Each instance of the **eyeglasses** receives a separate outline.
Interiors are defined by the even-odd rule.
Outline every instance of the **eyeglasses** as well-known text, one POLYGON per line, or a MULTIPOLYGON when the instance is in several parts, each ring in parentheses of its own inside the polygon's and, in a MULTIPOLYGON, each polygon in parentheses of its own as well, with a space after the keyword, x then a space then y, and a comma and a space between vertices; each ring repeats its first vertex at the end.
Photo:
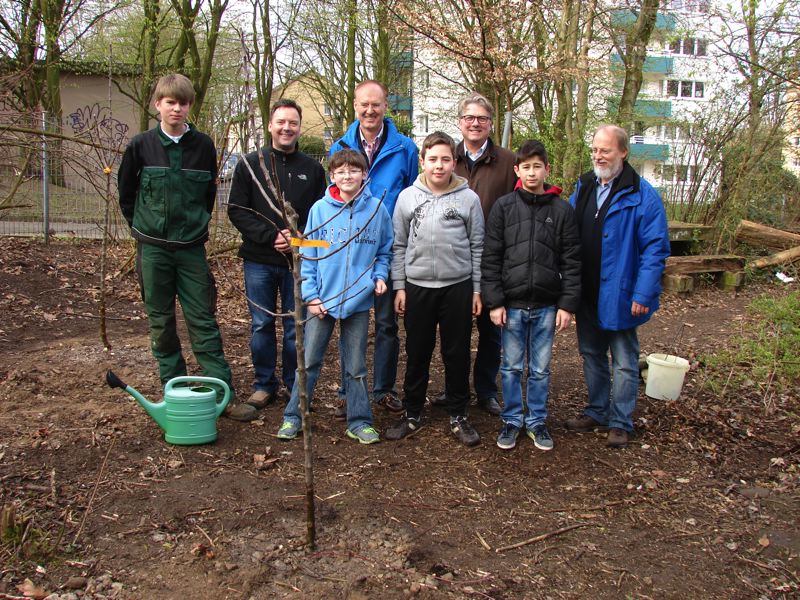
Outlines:
POLYGON ((353 177, 363 172, 358 169, 341 169, 333 172, 332 171, 332 175, 336 177, 342 177, 349 176, 353 177))
POLYGON ((490 122, 490 118, 487 116, 463 115, 459 118, 468 124, 472 124, 476 121, 481 125, 485 125, 490 122))

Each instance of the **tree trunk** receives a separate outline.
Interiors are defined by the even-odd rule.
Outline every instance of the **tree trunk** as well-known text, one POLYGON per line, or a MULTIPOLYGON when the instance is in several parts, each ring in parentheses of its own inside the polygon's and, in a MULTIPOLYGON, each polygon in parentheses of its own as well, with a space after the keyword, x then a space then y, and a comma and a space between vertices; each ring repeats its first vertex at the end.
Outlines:
POLYGON ((659 0, 642 0, 641 8, 637 19, 626 39, 625 53, 621 53, 625 69, 625 77, 616 120, 619 125, 631 132, 635 117, 635 103, 643 81, 643 69, 649 41, 656 22, 659 0))
POLYGON ((800 245, 800 234, 785 231, 750 221, 746 220, 742 220, 736 230, 735 235, 736 240, 757 248, 765 248, 771 250, 782 250, 791 248, 800 245))
POLYGON ((747 266, 752 269, 762 269, 767 267, 792 263, 800 260, 800 246, 799 246, 759 259, 750 262, 747 266))

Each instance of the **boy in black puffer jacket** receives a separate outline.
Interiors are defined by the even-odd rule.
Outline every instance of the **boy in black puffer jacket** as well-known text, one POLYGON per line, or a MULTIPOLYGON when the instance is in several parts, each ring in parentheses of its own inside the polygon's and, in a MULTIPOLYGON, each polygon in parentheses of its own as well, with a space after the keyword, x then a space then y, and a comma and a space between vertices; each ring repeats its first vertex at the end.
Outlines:
POLYGON ((541 142, 529 139, 518 150, 515 170, 521 185, 517 190, 498 199, 492 209, 486 225, 481 271, 481 295, 493 323, 502 328, 502 363, 501 370, 504 406, 501 416, 503 424, 496 443, 502 449, 512 449, 523 426, 537 448, 548 451, 554 445, 545 423, 550 374, 549 368, 554 333, 568 327, 580 302, 580 251, 578 231, 573 208, 560 198, 561 189, 546 184, 545 179, 550 172, 546 150, 541 142), (528 355, 528 378, 526 400, 523 404, 521 380, 523 374, 526 350, 528 355))

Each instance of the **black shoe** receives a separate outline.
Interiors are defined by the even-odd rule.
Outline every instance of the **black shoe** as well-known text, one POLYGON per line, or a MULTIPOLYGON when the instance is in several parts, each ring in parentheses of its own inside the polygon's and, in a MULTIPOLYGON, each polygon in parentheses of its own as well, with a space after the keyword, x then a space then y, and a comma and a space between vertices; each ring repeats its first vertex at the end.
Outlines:
POLYGON ((475 446, 480 443, 480 436, 467 419, 465 416, 450 417, 450 426, 451 432, 455 435, 457 439, 465 445, 470 447, 475 446))
POLYGON ((410 436, 418 432, 423 426, 423 424, 420 418, 407 417, 404 417, 394 425, 387 429, 384 436, 388 440, 399 440, 410 436))
POLYGON ((477 403, 478 407, 482 410, 494 416, 499 416, 502 412, 502 408, 495 397, 489 397, 485 398, 478 398, 477 403))

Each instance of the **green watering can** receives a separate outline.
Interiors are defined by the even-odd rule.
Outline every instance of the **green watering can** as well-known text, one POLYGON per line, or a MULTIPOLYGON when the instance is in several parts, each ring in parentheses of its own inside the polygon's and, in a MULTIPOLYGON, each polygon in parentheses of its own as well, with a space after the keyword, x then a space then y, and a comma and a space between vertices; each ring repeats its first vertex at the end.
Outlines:
POLYGON ((231 396, 230 388, 224 381, 211 377, 184 376, 173 378, 166 383, 164 391, 164 399, 158 403, 151 402, 135 389, 125 383, 109 369, 106 375, 106 381, 110 387, 122 389, 133 397, 157 423, 165 433, 165 441, 171 444, 182 445, 195 445, 213 442, 217 439, 216 421, 227 405, 231 396), (224 396, 221 402, 217 402, 218 392, 210 386, 192 385, 181 385, 189 382, 213 384, 224 389, 224 396))

